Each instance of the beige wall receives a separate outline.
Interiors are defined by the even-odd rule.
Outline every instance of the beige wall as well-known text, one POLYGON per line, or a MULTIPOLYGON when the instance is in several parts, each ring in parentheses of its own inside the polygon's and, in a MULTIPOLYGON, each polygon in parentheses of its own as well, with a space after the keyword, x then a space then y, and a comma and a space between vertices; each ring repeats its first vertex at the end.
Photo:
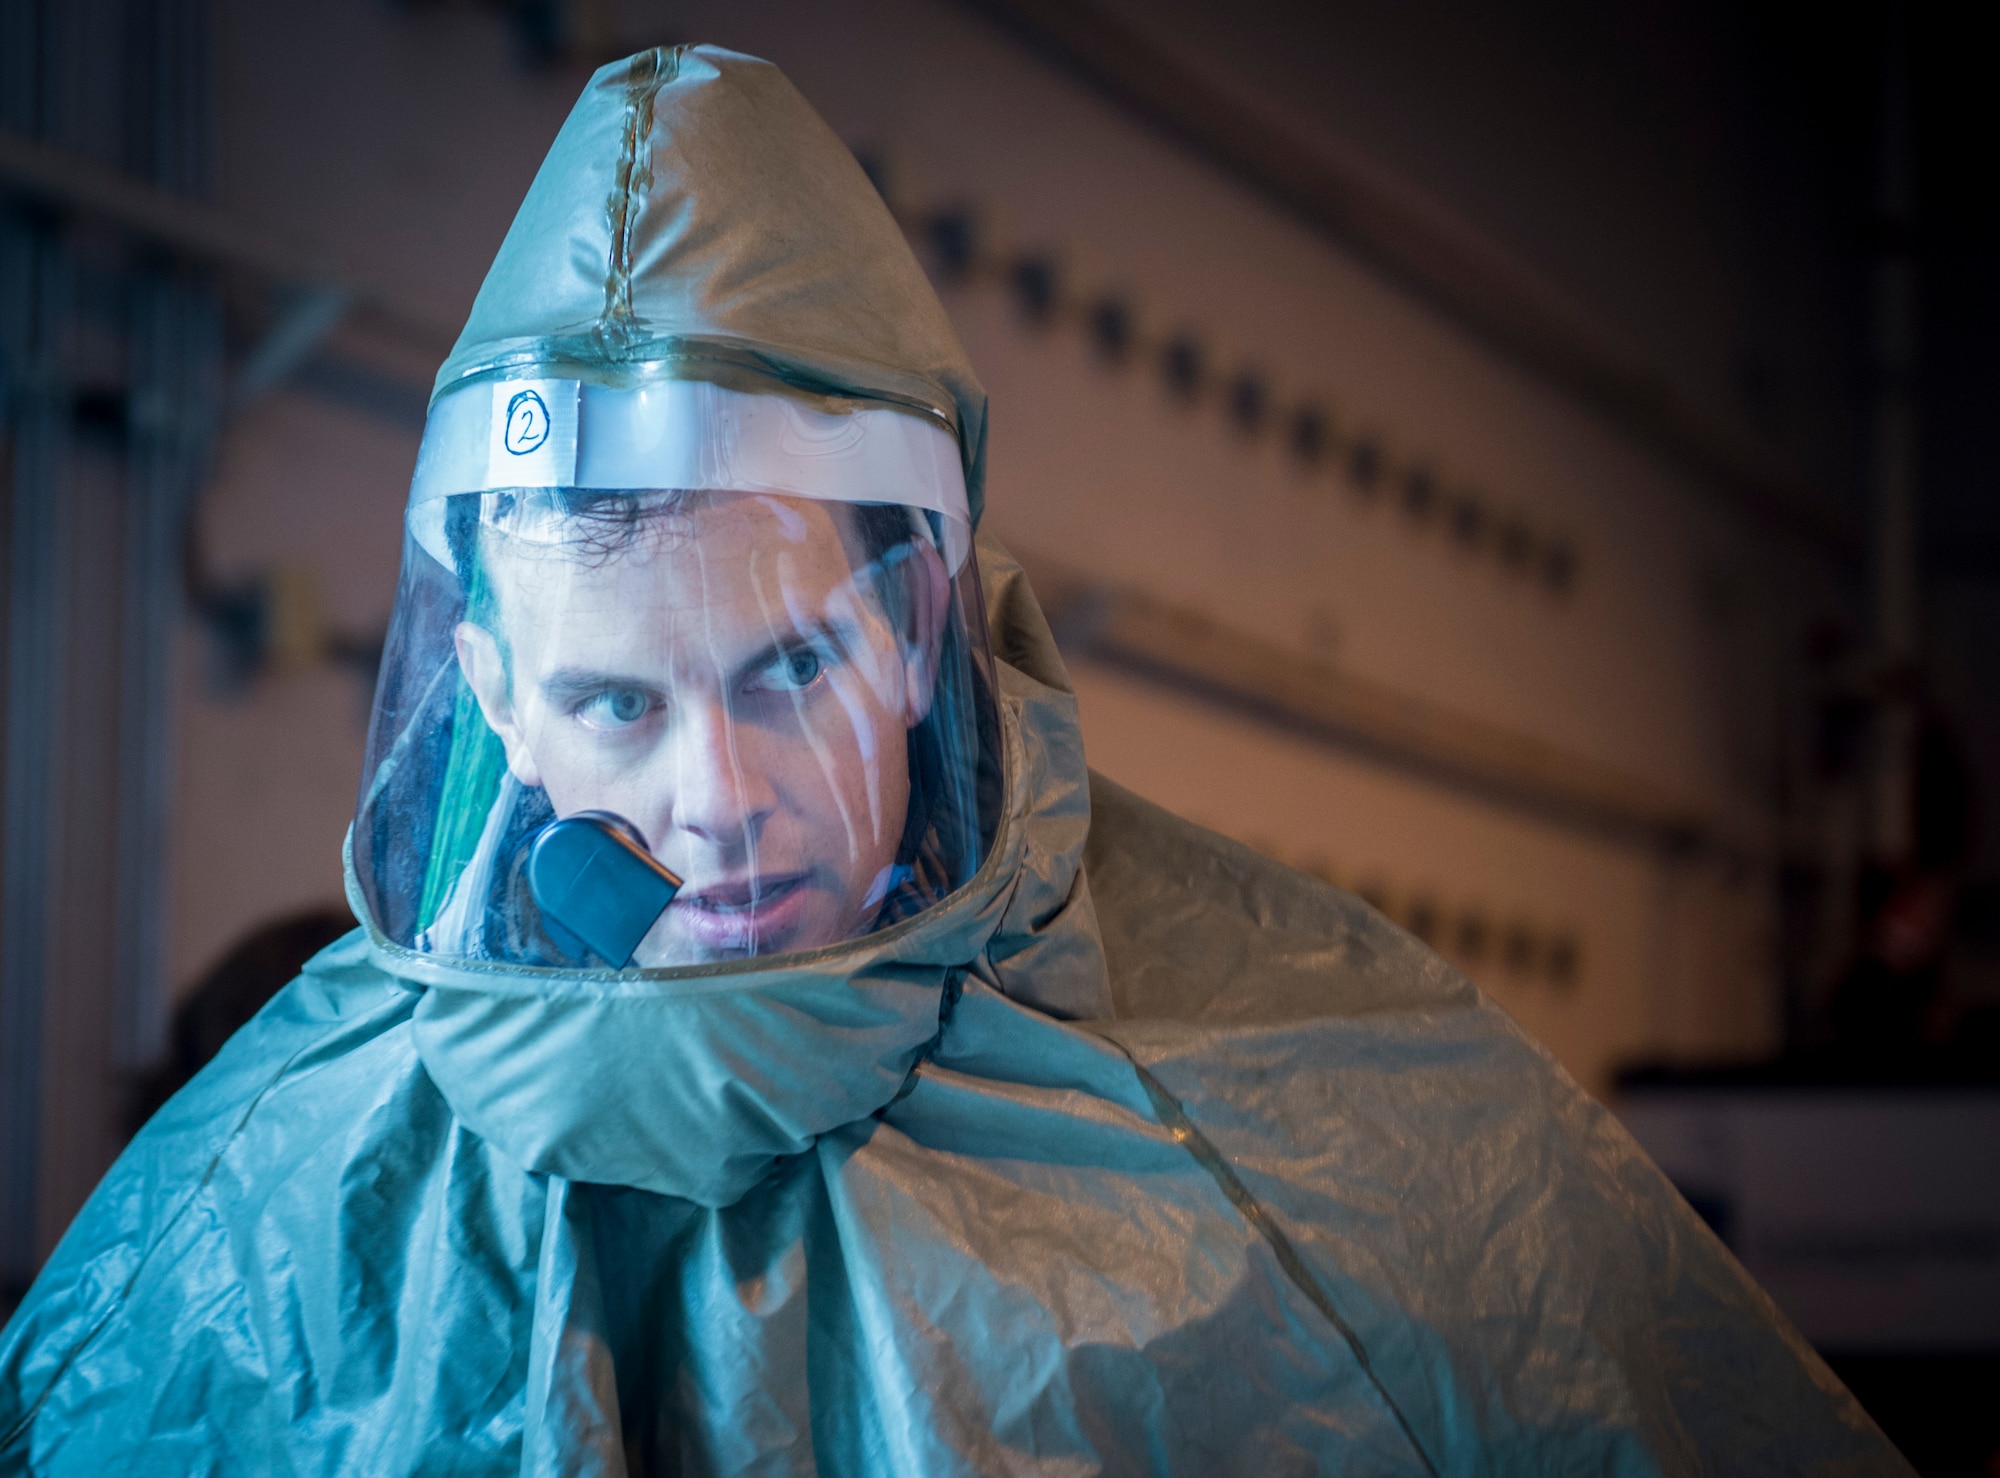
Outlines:
MULTIPOLYGON (((861 5, 677 5, 672 29, 774 56, 850 142, 883 151, 909 204, 973 202, 997 247, 1054 251, 1082 287, 1130 293, 1152 329, 1194 328, 1219 352, 1219 366, 1255 365, 1283 395, 1325 396, 1343 427, 1374 429, 1389 450, 1573 546, 1580 573, 1564 597, 1355 489, 1334 469, 1303 475, 1272 435, 1246 440, 1213 408, 1176 406, 1147 365, 1109 372, 1074 330, 1026 326, 994 284, 949 289, 945 300, 994 399, 989 520, 1002 537, 1448 709, 1521 732, 1683 797, 1755 850, 1769 845, 1768 753, 1780 636, 1826 573, 1781 552, 1686 480, 1315 236, 1027 55, 964 7, 882 0, 861 5)), ((1448 942, 1468 915, 1573 948, 1573 974, 1468 959, 1477 978, 1593 1088, 1633 1055, 1756 1051, 1773 1039, 1776 993, 1765 882, 1563 829, 1085 663, 1077 670, 1090 759, 1109 774, 1200 821, 1351 883, 1381 883, 1393 912, 1435 898, 1448 942)), ((243 217, 316 243, 442 317, 460 315, 581 76, 529 77, 510 66, 500 25, 478 8, 268 7, 223 6, 223 205, 243 217)), ((173 974, 187 983, 241 931, 281 908, 339 897, 338 850, 359 772, 362 698, 352 676, 328 667, 272 674, 242 697, 209 691, 192 637, 185 677, 173 974)), ((387 620, 415 427, 296 387, 257 406, 230 432, 203 514, 213 559, 224 571, 308 571, 337 623, 358 630, 387 620)))
POLYGON ((1770 948, 1765 900, 1752 884, 1667 869, 1643 852, 1556 827, 1384 770, 1315 743, 1272 732, 1250 720, 1181 700, 1149 684, 1085 661, 1074 668, 1088 752, 1097 768, 1166 806, 1289 863, 1361 893, 1403 923, 1418 928, 1538 1038, 1593 1092, 1604 1093, 1618 1065, 1662 1053, 1687 1057, 1740 1054, 1767 1042, 1775 1026, 1763 962, 1770 948))

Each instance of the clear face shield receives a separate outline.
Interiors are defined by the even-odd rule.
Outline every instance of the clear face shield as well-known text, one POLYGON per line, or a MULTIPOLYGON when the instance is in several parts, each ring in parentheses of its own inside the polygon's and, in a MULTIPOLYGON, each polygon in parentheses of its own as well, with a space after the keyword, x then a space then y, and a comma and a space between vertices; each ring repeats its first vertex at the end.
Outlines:
POLYGON ((984 856, 998 803, 992 677, 957 445, 943 426, 890 407, 825 409, 791 397, 678 380, 625 390, 559 379, 465 386, 434 407, 411 497, 401 587, 384 657, 353 839, 354 868, 377 926, 397 944, 442 957, 564 968, 675 967, 802 951, 862 937, 919 913, 967 882, 984 856))

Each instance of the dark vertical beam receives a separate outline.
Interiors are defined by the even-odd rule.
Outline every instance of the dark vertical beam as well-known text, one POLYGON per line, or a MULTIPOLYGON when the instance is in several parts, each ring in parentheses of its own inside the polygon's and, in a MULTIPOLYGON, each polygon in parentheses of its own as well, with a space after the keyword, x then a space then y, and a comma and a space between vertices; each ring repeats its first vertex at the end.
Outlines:
MULTIPOLYGON (((66 440, 61 391, 62 356, 57 331, 67 320, 66 256, 50 225, 23 212, 0 213, 0 477, 4 477, 7 581, 0 720, 0 1310, 10 1310, 36 1269, 43 1053, 43 1000, 53 914, 50 880, 54 873, 52 765, 61 754, 53 731, 62 707, 56 685, 65 601, 63 503, 58 486, 66 440)), ((52 21, 45 0, 0 0, 0 124, 20 135, 41 138, 49 128, 52 21)))
POLYGON ((219 398, 220 316, 212 290, 179 268, 163 267, 144 272, 133 284, 130 351, 132 408, 123 503, 120 596, 117 798, 112 1061, 128 1071, 154 1062, 163 1049, 170 984, 166 976, 176 738, 174 659, 183 603, 182 575, 183 531, 207 457, 219 398))
MULTIPOLYGON (((66 230, 67 214, 11 196, 0 200, 0 468, 5 490, 4 715, 0 715, 0 1295, 0 1311, 18 1295, 125 1137, 120 1072, 148 1063, 163 1041, 171 808, 182 527, 220 417, 221 303, 206 270, 175 263, 142 238, 117 245, 66 230), (87 343, 94 366, 90 425, 79 419, 76 377, 87 343)), ((206 0, 0 0, 0 136, 112 178, 145 180, 151 199, 177 204, 205 184, 209 164, 206 0)))
POLYGON ((54 882, 61 874, 56 798, 62 790, 68 547, 64 490, 69 436, 65 354, 71 285, 66 246, 51 229, 15 217, 0 219, 0 409, 4 409, 7 501, 4 781, 0 796, 0 1303, 17 1296, 40 1262, 37 1229, 43 1115, 45 994, 53 951, 54 882))
MULTIPOLYGON (((182 534, 219 420, 222 345, 219 302, 203 274, 168 262, 145 262, 133 272, 128 321, 129 406, 121 551, 117 784, 117 852, 113 902, 112 1061, 126 1070, 148 1065, 163 1051, 170 984, 165 978, 176 719, 173 659, 182 604, 182 534)), ((128 63, 130 102, 125 155, 132 175, 182 195, 201 192, 210 175, 205 0, 132 0, 128 63)))
POLYGON ((1910 865, 1915 854, 1915 753, 1919 721, 1915 675, 1921 646, 1919 419, 1917 392, 1919 289, 1915 243, 1917 220, 1909 18, 1903 6, 1892 2, 1885 11, 1876 190, 1879 234, 1874 272, 1875 388, 1870 576, 1874 654, 1885 696, 1876 713, 1868 842, 1872 860, 1893 869, 1910 865))

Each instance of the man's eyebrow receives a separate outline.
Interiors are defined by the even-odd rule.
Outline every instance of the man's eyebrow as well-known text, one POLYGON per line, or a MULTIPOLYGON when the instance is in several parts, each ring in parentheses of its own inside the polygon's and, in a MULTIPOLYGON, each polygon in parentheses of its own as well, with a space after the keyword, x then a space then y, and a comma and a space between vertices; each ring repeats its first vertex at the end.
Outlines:
MULTIPOLYGON (((731 674, 731 685, 755 674, 797 645, 818 639, 828 642, 842 658, 851 653, 856 641, 855 623, 849 618, 833 620, 816 619, 784 631, 736 665, 731 674)), ((579 700, 612 688, 632 688, 651 693, 659 692, 658 678, 572 664, 554 669, 537 683, 544 696, 559 704, 579 700)))
POLYGON ((539 687, 546 696, 559 701, 578 699, 612 688, 635 688, 650 692, 655 690, 656 684, 645 677, 580 666, 564 666, 556 669, 540 680, 539 687))
POLYGON ((827 620, 820 617, 792 627, 789 631, 779 634, 749 659, 739 664, 732 675, 732 685, 759 672, 793 647, 818 639, 826 641, 842 659, 847 657, 856 645, 855 623, 850 619, 827 620))

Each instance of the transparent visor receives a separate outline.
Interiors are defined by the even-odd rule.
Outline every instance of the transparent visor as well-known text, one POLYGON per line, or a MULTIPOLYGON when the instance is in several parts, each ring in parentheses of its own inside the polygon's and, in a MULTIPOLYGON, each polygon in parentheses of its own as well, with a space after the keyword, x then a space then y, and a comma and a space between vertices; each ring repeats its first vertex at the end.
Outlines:
POLYGON ((650 428, 629 400, 593 417, 592 394, 640 396, 545 380, 461 391, 438 408, 469 422, 459 397, 485 401, 488 448, 463 424, 444 427, 475 455, 439 455, 440 415, 434 411, 407 524, 403 572, 380 678, 352 847, 356 874, 377 927, 399 944, 438 956, 562 968, 678 967, 805 950, 863 937, 933 906, 976 872, 992 833, 999 793, 991 670, 956 446, 944 430, 899 410, 822 411, 780 397, 682 385, 660 398, 677 422, 650 428), (567 483, 494 485, 509 434, 537 454, 553 439, 567 483), (592 487, 582 476, 633 478, 641 465, 689 480, 592 487), (542 403, 522 432, 519 396, 526 388, 542 403), (614 456, 589 445, 594 431, 621 439, 614 456))

